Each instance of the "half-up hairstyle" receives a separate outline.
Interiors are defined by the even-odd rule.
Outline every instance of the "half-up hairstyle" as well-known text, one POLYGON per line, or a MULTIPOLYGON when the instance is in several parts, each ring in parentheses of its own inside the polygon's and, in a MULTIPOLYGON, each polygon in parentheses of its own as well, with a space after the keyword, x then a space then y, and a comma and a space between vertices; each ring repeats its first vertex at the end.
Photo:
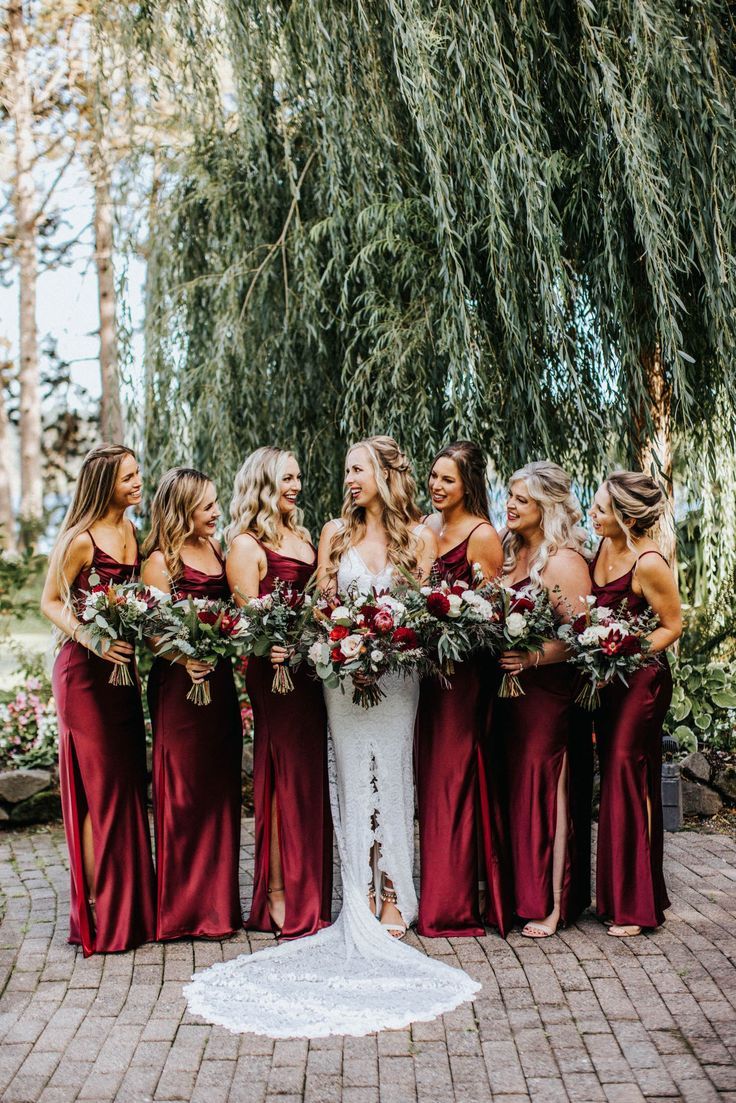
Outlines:
POLYGON ((617 471, 608 476, 603 485, 609 495, 613 514, 621 529, 625 533, 628 547, 638 555, 633 539, 650 534, 657 526, 667 508, 668 500, 662 487, 650 476, 643 472, 625 471, 617 471))
POLYGON ((183 570, 181 551, 186 540, 194 531, 193 514, 203 498, 207 487, 213 482, 208 476, 197 470, 183 467, 169 470, 162 478, 156 490, 151 507, 151 528, 143 549, 146 557, 157 549, 163 554, 166 570, 173 585, 183 570))
POLYGON ((487 460, 481 448, 474 442, 463 440, 446 445, 433 458, 430 472, 439 459, 446 458, 453 460, 457 467, 463 487, 465 509, 472 515, 481 517, 490 523, 490 516, 487 483, 487 460))
POLYGON ((51 557, 58 591, 66 607, 71 607, 71 593, 65 574, 70 548, 76 537, 86 531, 106 514, 112 502, 121 464, 126 455, 135 459, 135 452, 122 445, 102 445, 89 451, 83 459, 75 487, 73 498, 62 523, 51 557))
MULTIPOLYGON (((389 562, 412 573, 417 571, 416 540, 411 530, 422 518, 416 502, 416 484, 409 461, 393 438, 386 436, 376 436, 351 444, 347 454, 360 447, 367 451, 382 505, 382 520, 387 536, 387 557, 389 562)), ((350 547, 360 542, 365 530, 365 509, 354 502, 350 493, 346 490, 341 515, 343 526, 335 535, 331 544, 328 573, 330 578, 336 578, 340 560, 350 547)))
POLYGON ((302 539, 309 541, 310 537, 302 522, 303 514, 297 509, 284 515, 280 514, 278 503, 281 496, 281 484, 288 459, 297 459, 292 452, 271 446, 264 446, 259 448, 246 457, 236 476, 230 508, 231 522, 225 533, 225 541, 228 546, 240 533, 249 533, 272 548, 278 548, 281 544, 280 524, 293 532, 302 539))
MULTIPOLYGON (((538 506, 542 512, 541 527, 544 538, 529 563, 531 581, 535 587, 543 587, 541 576, 550 558, 561 548, 571 548, 588 558, 587 533, 580 524, 583 514, 580 505, 571 488, 571 478, 558 464, 547 461, 535 461, 514 472, 509 481, 509 487, 520 480, 525 482, 529 496, 538 506)), ((507 531, 503 539, 504 561, 503 573, 508 574, 514 569, 523 540, 520 535, 507 531)))

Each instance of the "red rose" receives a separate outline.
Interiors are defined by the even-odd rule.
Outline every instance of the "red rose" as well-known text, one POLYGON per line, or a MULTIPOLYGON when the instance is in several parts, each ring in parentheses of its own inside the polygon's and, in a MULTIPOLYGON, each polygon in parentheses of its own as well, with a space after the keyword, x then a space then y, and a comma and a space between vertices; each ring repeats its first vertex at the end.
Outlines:
POLYGON ((511 600, 510 607, 510 612, 517 612, 521 613, 526 612, 530 612, 534 610, 534 603, 530 598, 524 597, 518 597, 511 600))
POLYGON ((337 624, 331 631, 329 635, 329 639, 334 642, 338 642, 347 637, 350 633, 348 628, 337 624))
POLYGON ((404 650, 416 649, 419 645, 419 641, 416 633, 413 629, 405 627, 399 627, 393 632, 392 641, 399 649, 404 650))
POLYGON ((469 587, 462 584, 463 583, 455 582, 451 587, 450 591, 453 595, 458 596, 462 596, 466 591, 469 587))
POLYGON ((330 655, 332 662, 342 663, 345 661, 346 657, 338 646, 331 650, 330 655))
POLYGON ((204 624, 213 625, 217 622, 218 614, 211 610, 205 609, 198 610, 198 620, 204 624))
POLYGON ((438 591, 434 591, 427 596, 427 608, 430 613, 437 617, 442 617, 447 615, 450 608, 450 604, 448 598, 442 593, 438 591))
POLYGON ((620 641, 620 654, 627 656, 632 656, 642 653, 642 642, 640 638, 634 635, 627 635, 620 641))
POLYGON ((573 619, 571 627, 576 634, 581 634, 588 627, 586 615, 582 614, 573 619))
POLYGON ((394 626, 394 620, 391 614, 387 610, 379 609, 376 613, 373 619, 373 627, 376 632, 381 634, 385 634, 391 631, 394 626))
POLYGON ((364 604, 359 611, 363 617, 366 625, 371 626, 376 616, 379 611, 378 607, 372 604, 364 604))

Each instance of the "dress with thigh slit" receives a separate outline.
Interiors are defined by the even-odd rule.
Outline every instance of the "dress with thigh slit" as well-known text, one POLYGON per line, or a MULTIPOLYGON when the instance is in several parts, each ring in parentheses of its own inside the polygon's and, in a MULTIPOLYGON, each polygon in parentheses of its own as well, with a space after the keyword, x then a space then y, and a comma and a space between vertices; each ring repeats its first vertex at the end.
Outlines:
MULTIPOLYGON (((146 804, 146 767, 144 719, 137 673, 132 686, 113 686, 109 681, 113 666, 70 638, 63 644, 53 667, 53 690, 59 722, 59 768, 63 818, 69 852, 71 885, 69 942, 81 945, 84 955, 127 950, 153 939, 155 932, 155 887, 146 804), (91 820, 96 878, 91 894, 95 901, 96 928, 93 924, 83 868, 82 830, 87 812, 91 820)), ((93 541, 92 564, 80 572, 72 588, 75 598, 97 585, 132 581, 137 575, 140 563, 138 555, 134 564, 121 564, 99 548, 93 541)))
MULTIPOLYGON (((309 675, 306 662, 290 672, 294 689, 283 695, 273 691, 274 668, 269 659, 256 657, 248 659, 246 683, 254 717, 253 768, 255 831, 255 860, 253 902, 245 928, 271 932, 273 926, 268 908, 269 871, 272 805, 275 800, 286 913, 281 934, 286 939, 312 934, 330 923, 331 915, 333 837, 327 771, 327 720, 321 683, 309 675)), ((267 571, 259 586, 259 596, 271 593, 278 581, 301 591, 315 571, 316 556, 308 563, 279 553, 259 542, 267 561, 267 571)))
MULTIPOLYGON (((560 909, 560 923, 571 924, 590 903, 590 848, 592 773, 593 759, 590 715, 574 703, 579 681, 574 669, 565 662, 530 667, 519 675, 523 696, 496 699, 493 725, 505 750, 508 812, 516 915, 525 920, 539 920, 550 914, 555 906, 553 890, 553 854, 557 823, 557 791, 562 769, 567 768, 568 792, 568 834, 560 909)), ((516 591, 530 585, 528 577, 512 586, 516 591)))
MULTIPOLYGON (((148 698, 153 730, 153 787, 158 903, 157 940, 187 937, 222 938, 242 928, 239 888, 239 858, 241 809, 242 721, 230 659, 220 659, 210 677, 211 704, 200 706, 186 699, 193 682, 183 665, 160 656, 153 663, 148 684, 148 698)), ((214 576, 184 565, 176 584, 178 593, 196 598, 227 599, 230 594, 221 557, 222 570, 214 576)))
MULTIPOLYGON (((485 934, 483 920, 505 934, 512 922, 513 902, 507 859, 507 839, 497 785, 499 779, 490 752, 490 727, 497 677, 491 655, 481 652, 456 665, 447 687, 436 676, 422 680, 415 736, 415 762, 421 865, 421 887, 417 928, 421 935, 432 937, 477 936, 485 934), (484 915, 480 914, 478 884, 481 871, 487 882, 487 907, 484 915)), ((472 585, 472 566, 466 557, 472 531, 464 541, 437 558, 435 566, 447 581, 472 585)))
MULTIPOLYGON (((600 691, 600 706, 594 715, 601 779, 597 850, 596 912, 618 925, 655 928, 664 922, 664 911, 669 905, 663 872, 663 833, 661 795, 662 727, 672 696, 672 678, 666 656, 657 657, 628 677, 628 687, 617 679, 600 691)), ((624 601, 630 614, 637 615, 649 608, 645 598, 632 589, 634 568, 619 578, 598 586, 594 577, 598 554, 591 565, 592 588, 598 604, 616 610, 624 601)))

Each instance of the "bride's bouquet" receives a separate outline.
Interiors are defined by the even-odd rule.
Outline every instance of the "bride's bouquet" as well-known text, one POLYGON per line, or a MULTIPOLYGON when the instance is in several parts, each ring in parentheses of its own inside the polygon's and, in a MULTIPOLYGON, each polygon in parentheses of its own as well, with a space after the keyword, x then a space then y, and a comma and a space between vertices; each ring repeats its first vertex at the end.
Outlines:
POLYGON ((301 660, 299 645, 305 623, 311 612, 312 599, 309 594, 294 588, 278 579, 272 592, 257 598, 248 599, 240 611, 246 623, 245 654, 263 657, 268 656, 275 645, 289 650, 289 661, 276 665, 272 687, 273 692, 285 694, 293 690, 294 686, 289 671, 289 665, 296 668, 301 660))
MULTIPOLYGON (((542 650, 546 641, 554 637, 556 622, 555 614, 548 592, 544 587, 538 588, 527 586, 521 589, 513 589, 501 584, 490 584, 481 591, 484 597, 495 606, 499 629, 500 649, 534 653, 542 650)), ((517 675, 504 672, 498 691, 498 697, 516 697, 525 694, 517 675)))
POLYGON ((570 647, 571 654, 568 661, 586 676, 583 687, 575 701, 585 709, 593 710, 600 705, 600 688, 618 678, 627 686, 627 677, 644 665, 651 646, 647 637, 657 627, 658 621, 652 611, 632 616, 624 601, 616 611, 595 605, 595 597, 589 596, 585 612, 559 627, 557 635, 570 647))
POLYGON ((353 589, 345 593, 340 593, 330 602, 322 598, 314 602, 301 639, 302 652, 320 680, 328 687, 345 689, 347 683, 352 684, 352 702, 368 708, 378 703, 385 695, 379 683, 386 674, 400 672, 406 675, 419 668, 428 666, 426 651, 416 630, 407 623, 407 608, 404 602, 388 593, 364 593, 353 589))
MULTIPOLYGON (((152 618, 163 605, 169 601, 168 595, 163 592, 136 582, 95 585, 82 596, 78 608, 78 617, 85 626, 86 634, 97 651, 104 654, 117 638, 133 644, 150 634, 148 630, 152 618)), ((109 678, 109 683, 118 686, 131 686, 135 683, 127 664, 115 663, 109 678)))
MULTIPOLYGON (((237 607, 224 600, 186 597, 177 599, 175 594, 175 599, 159 608, 151 619, 148 634, 157 638, 156 653, 163 656, 172 655, 173 662, 180 654, 215 667, 220 659, 233 657, 241 652, 247 635, 247 622, 237 607)), ((186 698, 199 706, 211 704, 211 691, 207 679, 200 683, 193 683, 186 698)))
POLYGON ((460 583, 444 580, 433 570, 427 585, 422 586, 408 575, 406 587, 400 591, 401 599, 407 607, 407 621, 432 654, 436 655, 440 674, 444 676, 454 673, 454 665, 478 649, 497 650, 501 635, 499 607, 479 590, 460 583))

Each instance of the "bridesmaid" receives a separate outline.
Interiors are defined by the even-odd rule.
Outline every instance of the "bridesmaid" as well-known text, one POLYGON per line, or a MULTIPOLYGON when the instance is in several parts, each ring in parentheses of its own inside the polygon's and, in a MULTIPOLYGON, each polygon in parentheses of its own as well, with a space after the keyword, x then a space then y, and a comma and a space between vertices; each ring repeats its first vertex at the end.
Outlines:
MULTIPOLYGON (((491 796, 491 772, 488 758, 491 710, 494 688, 488 656, 478 656, 457 665, 448 690, 437 678, 425 679, 421 687, 416 730, 415 758, 421 863, 421 889, 417 930, 424 937, 484 936, 483 920, 506 934, 513 914, 510 884, 504 874, 505 831, 497 813, 500 803, 491 796), (479 869, 487 879, 486 900, 479 900, 479 869)), ((480 448, 470 441, 460 441, 443 448, 434 459, 429 478, 430 497, 436 512, 425 521, 437 537, 440 554, 434 567, 449 581, 472 585, 474 564, 478 564, 487 580, 499 575, 503 560, 502 545, 489 517, 486 483, 486 460, 480 448)))
POLYGON ((152 939, 155 932, 155 891, 146 805, 145 732, 139 685, 114 686, 108 681, 115 664, 135 664, 132 644, 118 639, 103 653, 90 641, 76 613, 80 599, 93 585, 129 581, 137 577, 140 561, 135 530, 125 511, 141 502, 141 477, 134 453, 121 445, 95 447, 84 457, 72 500, 53 551, 41 602, 42 613, 67 637, 54 663, 53 690, 59 721, 59 766, 63 817, 69 853, 71 882, 70 943, 81 944, 85 957, 97 952, 124 951, 152 939))
MULTIPOLYGON (((295 938, 311 934, 330 924, 332 885, 332 833, 326 763, 326 715, 321 684, 308 676, 305 665, 291 672, 294 689, 283 696, 272 691, 274 664, 289 660, 286 651, 274 647, 270 659, 250 658, 245 679, 254 715, 255 870, 252 909, 245 925, 248 929, 273 931, 278 937, 295 938)), ((262 447, 247 457, 237 475, 231 507, 232 522, 227 531, 229 550, 227 570, 229 583, 237 601, 270 593, 279 579, 301 591, 316 569, 316 552, 303 525, 297 503, 302 484, 299 466, 293 453, 273 447, 262 447)))
POLYGON ((599 916, 612 922, 607 933, 617 937, 631 937, 664 923, 664 911, 669 905, 663 874, 663 835, 660 780, 662 727, 672 696, 672 677, 664 651, 681 636, 682 626, 680 600, 673 573, 649 533, 665 509, 665 494, 652 478, 640 472, 616 472, 597 490, 591 511, 592 524, 601 541, 590 569, 593 591, 599 605, 617 609, 624 601, 633 615, 649 609, 657 615, 660 624, 649 636, 653 661, 627 678, 628 686, 617 680, 601 690, 601 704, 595 719, 601 778, 596 887, 596 909, 599 916))
MULTIPOLYGON (((174 663, 166 656, 154 660, 148 682, 148 699, 153 728, 153 787, 158 897, 157 939, 164 940, 186 937, 224 938, 242 927, 239 893, 239 859, 241 804, 242 723, 230 660, 220 660, 214 668, 182 655, 174 663), (202 707, 186 699, 193 682, 211 682, 211 704, 202 707)), ((159 589, 194 598, 227 599, 230 595, 225 572, 225 563, 214 534, 220 513, 215 487, 206 475, 188 468, 176 468, 163 475, 151 506, 151 530, 145 546, 148 557, 143 569, 143 581, 159 589)))
MULTIPOLYGON (((514 870, 515 913, 528 921, 521 934, 532 939, 553 936, 559 923, 570 924, 590 902, 590 811, 592 780, 592 747, 590 718, 574 704, 575 672, 566 662, 566 646, 560 641, 550 640, 537 654, 508 650, 500 656, 501 670, 520 675, 524 695, 496 700, 497 731, 505 743, 508 780, 509 821, 514 870)), ((504 581, 515 590, 528 585, 547 588, 562 620, 582 610, 591 587, 584 547, 586 535, 578 523, 583 515, 571 490, 570 477, 556 464, 544 461, 528 464, 511 476, 507 506, 507 527, 504 536, 504 581)))

